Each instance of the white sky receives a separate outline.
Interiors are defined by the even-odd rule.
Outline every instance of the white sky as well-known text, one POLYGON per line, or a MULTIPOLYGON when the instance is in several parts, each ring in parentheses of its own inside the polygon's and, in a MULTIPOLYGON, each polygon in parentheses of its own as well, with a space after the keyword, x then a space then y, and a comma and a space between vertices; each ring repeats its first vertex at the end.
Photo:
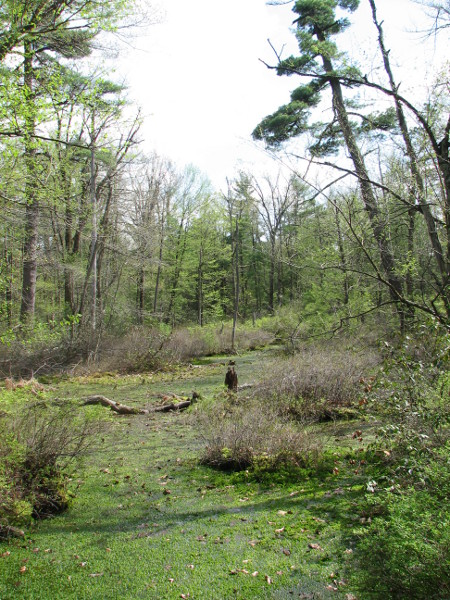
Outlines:
MULTIPOLYGON (((142 135, 146 151, 154 150, 173 160, 180 166, 191 163, 207 174, 218 188, 224 188, 226 177, 232 178, 240 167, 263 172, 270 170, 269 159, 251 140, 251 132, 261 119, 289 100, 289 92, 300 84, 299 79, 278 76, 263 65, 259 59, 275 64, 274 56, 267 39, 279 50, 286 43, 286 55, 297 50, 295 39, 289 29, 294 16, 290 6, 267 6, 264 0, 158 0, 164 14, 162 23, 149 27, 145 36, 134 41, 135 49, 129 49, 116 66, 117 74, 125 76, 129 86, 129 95, 142 109, 145 119, 142 135)), ((392 48, 391 61, 401 64, 396 73, 397 81, 424 83, 424 51, 418 34, 411 33, 427 24, 423 14, 410 0, 378 0, 378 17, 385 20, 386 45, 392 48)), ((377 45, 367 42, 375 33, 367 0, 361 0, 361 7, 354 16, 358 29, 351 28, 341 39, 348 40, 348 52, 370 63, 377 53, 377 45)), ((427 59, 433 68, 445 60, 445 53, 430 43, 427 52, 427 59)))

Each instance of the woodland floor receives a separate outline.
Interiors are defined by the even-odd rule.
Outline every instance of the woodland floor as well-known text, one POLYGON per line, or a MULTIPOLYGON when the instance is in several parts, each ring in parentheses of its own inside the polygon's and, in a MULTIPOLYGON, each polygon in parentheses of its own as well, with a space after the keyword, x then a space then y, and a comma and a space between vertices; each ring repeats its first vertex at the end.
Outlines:
MULTIPOLYGON (((194 428, 195 412, 203 402, 209 402, 222 389, 227 359, 220 357, 169 372, 155 375, 80 377, 52 384, 54 398, 82 397, 97 393, 132 406, 151 407, 160 391, 190 396, 195 389, 203 398, 186 412, 127 416, 111 415, 108 431, 74 474, 71 484, 76 496, 68 512, 37 523, 24 539, 0 543, 0 596, 1 600, 24 599, 170 599, 181 598, 218 600, 261 598, 355 598, 346 577, 353 565, 355 537, 365 518, 358 511, 359 499, 367 481, 361 464, 354 460, 363 444, 351 436, 358 424, 346 422, 324 424, 317 432, 333 454, 330 468, 318 472, 301 472, 256 478, 250 473, 225 473, 197 465, 201 442, 194 428)), ((264 367, 265 353, 253 353, 236 358, 240 384, 253 382, 264 367)))

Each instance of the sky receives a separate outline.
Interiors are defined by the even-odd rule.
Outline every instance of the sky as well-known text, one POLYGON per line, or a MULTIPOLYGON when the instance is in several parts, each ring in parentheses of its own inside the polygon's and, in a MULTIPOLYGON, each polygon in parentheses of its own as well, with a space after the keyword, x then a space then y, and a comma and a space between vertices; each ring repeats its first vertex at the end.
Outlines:
MULTIPOLYGON (((149 26, 144 35, 137 36, 115 65, 116 73, 127 80, 130 98, 143 109, 144 123, 142 130, 143 148, 146 152, 155 151, 171 159, 181 167, 191 163, 208 175, 217 189, 225 189, 226 178, 233 178, 241 168, 265 174, 275 168, 262 146, 251 141, 251 132, 262 118, 289 100, 289 93, 299 85, 299 78, 279 77, 260 61, 275 64, 275 57, 268 41, 286 56, 296 51, 295 38, 290 30, 293 17, 291 6, 270 6, 263 0, 159 0, 160 23, 149 26)), ((436 65, 442 63, 445 57, 444 46, 430 39, 425 50, 422 44, 423 36, 415 32, 427 23, 422 11, 409 0, 377 0, 379 20, 383 19, 387 46, 392 48, 391 60, 396 68, 396 76, 405 89, 414 85, 417 97, 436 65)), ((341 37, 350 55, 365 61, 369 69, 376 55, 376 44, 368 42, 376 36, 367 0, 361 0, 361 7, 353 17, 356 26, 341 37)))

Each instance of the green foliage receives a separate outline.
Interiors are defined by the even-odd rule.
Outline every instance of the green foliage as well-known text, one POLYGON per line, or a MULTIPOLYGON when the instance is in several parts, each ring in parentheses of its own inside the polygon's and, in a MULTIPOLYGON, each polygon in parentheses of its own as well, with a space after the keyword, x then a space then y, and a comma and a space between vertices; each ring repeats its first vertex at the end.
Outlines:
POLYGON ((446 456, 442 456, 443 460, 430 461, 426 466, 427 480, 425 487, 410 486, 395 494, 391 493, 377 502, 377 510, 383 516, 376 516, 368 529, 361 533, 358 543, 358 571, 353 572, 352 579, 357 585, 363 595, 369 589, 373 598, 402 598, 423 599, 427 598, 440 599, 448 596, 449 592, 450 571, 447 558, 450 550, 450 538, 446 502, 448 498, 450 474, 447 449, 446 456))

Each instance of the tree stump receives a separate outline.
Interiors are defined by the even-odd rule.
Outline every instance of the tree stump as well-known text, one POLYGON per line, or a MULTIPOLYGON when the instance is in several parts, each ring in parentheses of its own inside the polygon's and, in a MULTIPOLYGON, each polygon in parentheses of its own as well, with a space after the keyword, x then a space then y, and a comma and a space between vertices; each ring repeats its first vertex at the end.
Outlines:
POLYGON ((228 390, 235 392, 237 392, 238 386, 238 377, 234 367, 234 361, 230 361, 227 372, 225 378, 225 386, 227 386, 228 390))

